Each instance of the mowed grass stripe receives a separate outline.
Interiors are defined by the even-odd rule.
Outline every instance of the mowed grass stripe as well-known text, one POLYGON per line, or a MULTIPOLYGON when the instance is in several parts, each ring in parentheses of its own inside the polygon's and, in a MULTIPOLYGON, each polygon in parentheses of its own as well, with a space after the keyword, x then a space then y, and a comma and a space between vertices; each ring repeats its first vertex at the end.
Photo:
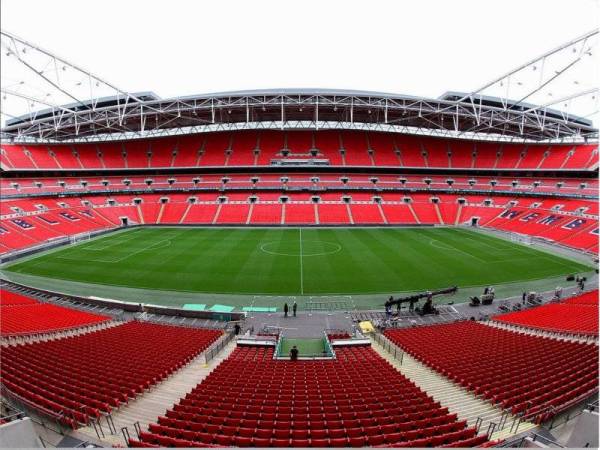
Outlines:
POLYGON ((470 231, 450 228, 303 228, 301 234, 298 229, 258 228, 166 228, 137 229, 101 238, 10 265, 5 270, 45 277, 91 283, 188 292, 277 295, 369 294, 434 289, 454 285, 465 287, 533 280, 589 271, 590 267, 518 244, 470 231))

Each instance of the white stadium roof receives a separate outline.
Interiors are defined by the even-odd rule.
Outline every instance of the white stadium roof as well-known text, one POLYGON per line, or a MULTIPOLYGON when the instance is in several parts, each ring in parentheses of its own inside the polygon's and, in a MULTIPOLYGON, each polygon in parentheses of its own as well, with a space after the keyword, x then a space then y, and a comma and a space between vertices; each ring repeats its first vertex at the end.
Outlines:
POLYGON ((55 142, 118 139, 235 129, 314 129, 339 128, 390 131, 466 138, 547 142, 597 140, 597 130, 590 118, 598 111, 598 92, 594 81, 586 80, 597 71, 592 66, 599 32, 595 30, 553 49, 471 92, 448 92, 436 99, 378 92, 328 89, 275 89, 223 92, 163 99, 151 92, 129 93, 47 50, 2 30, 2 140, 55 142), (566 87, 561 87, 559 81, 566 81, 566 87))

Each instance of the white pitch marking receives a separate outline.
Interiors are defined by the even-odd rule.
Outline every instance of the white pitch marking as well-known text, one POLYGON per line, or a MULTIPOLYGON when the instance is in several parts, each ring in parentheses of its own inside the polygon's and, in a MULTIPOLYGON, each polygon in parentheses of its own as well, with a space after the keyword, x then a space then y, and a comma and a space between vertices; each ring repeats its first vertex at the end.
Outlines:
POLYGON ((115 236, 115 239, 108 241, 109 243, 99 247, 97 245, 98 243, 103 244, 97 241, 90 246, 86 247, 82 247, 81 250, 92 251, 101 251, 116 245, 118 245, 131 240, 137 237, 136 233, 142 230, 138 229, 131 232, 128 236, 124 233, 127 239, 119 240, 122 236, 115 236))
MULTIPOLYGON (((463 235, 462 239, 465 239, 487 247, 498 251, 499 247, 488 244, 482 241, 477 240, 470 237, 464 236, 463 235)), ((507 247, 506 247, 507 249, 509 248, 507 247)))
MULTIPOLYGON (((314 240, 316 241, 308 241, 311 242, 316 242, 332 246, 334 249, 330 251, 315 253, 308 253, 306 254, 302 253, 302 257, 323 256, 331 255, 341 251, 343 247, 339 244, 325 241, 314 240)), ((278 252, 271 251, 267 249, 268 247, 279 243, 278 241, 272 241, 263 244, 259 247, 262 252, 273 255, 279 256, 283 256, 296 257, 300 255, 298 254, 278 252)))
POLYGON ((299 235, 300 255, 300 276, 301 292, 302 296, 304 294, 303 283, 303 259, 302 234, 302 228, 299 228, 299 235))
POLYGON ((455 247, 452 245, 445 242, 434 239, 431 239, 429 243, 431 246, 436 247, 441 249, 452 250, 457 251, 477 260, 485 263, 488 262, 484 260, 465 251, 455 247), (437 242, 443 245, 441 246, 433 244, 437 242))
MULTIPOLYGON (((168 238, 163 240, 154 242, 149 245, 123 256, 119 258, 109 260, 93 259, 87 259, 91 261, 103 263, 117 263, 122 261, 144 251, 151 249, 158 249, 165 248, 171 246, 172 242, 168 238), (168 245, 162 245, 154 248, 155 244, 165 243, 168 245)), ((69 259, 71 258, 60 257, 56 257, 63 259, 69 259)))
POLYGON ((164 240, 158 241, 145 247, 131 253, 127 255, 112 261, 113 262, 120 262, 146 250, 153 249, 153 250, 158 249, 165 248, 171 246, 172 243, 171 240, 166 239, 164 240), (153 246, 160 243, 165 243, 168 245, 156 247, 153 246))

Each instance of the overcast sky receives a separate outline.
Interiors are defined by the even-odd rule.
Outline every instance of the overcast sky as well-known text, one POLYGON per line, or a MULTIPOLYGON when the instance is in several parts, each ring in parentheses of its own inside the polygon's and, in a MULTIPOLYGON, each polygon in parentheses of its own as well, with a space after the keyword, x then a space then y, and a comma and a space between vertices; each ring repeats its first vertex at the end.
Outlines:
POLYGON ((163 97, 243 89, 311 87, 369 90, 435 97, 448 90, 469 91, 539 54, 598 26, 598 0, 451 0, 309 0, 295 1, 273 0, 196 0, 1 0, 2 27, 100 75, 116 85, 131 92, 149 90, 163 97))

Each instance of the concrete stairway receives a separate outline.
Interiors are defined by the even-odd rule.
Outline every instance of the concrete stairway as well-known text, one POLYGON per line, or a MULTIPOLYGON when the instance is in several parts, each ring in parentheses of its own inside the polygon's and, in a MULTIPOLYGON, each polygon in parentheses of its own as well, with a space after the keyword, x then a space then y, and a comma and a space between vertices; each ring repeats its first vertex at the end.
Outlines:
POLYGON ((179 221, 180 224, 183 223, 190 210, 192 206, 192 203, 188 203, 188 204, 184 212, 179 221))
MULTIPOLYGON (((162 415, 210 374, 212 370, 231 354, 236 346, 235 338, 227 344, 207 365, 205 361, 205 353, 201 354, 184 367, 169 377, 123 407, 111 414, 117 432, 116 436, 107 433, 107 428, 103 420, 103 426, 106 437, 102 441, 107 445, 120 444, 125 444, 121 431, 122 427, 127 427, 131 438, 137 438, 134 425, 138 421, 142 431, 147 430, 148 424, 156 422, 158 416, 162 415)), ((77 434, 89 436, 92 440, 97 440, 97 436, 92 425, 78 430, 77 434)))
POLYGON ((252 216, 253 210, 255 203, 250 203, 250 205, 247 217, 245 223, 246 224, 250 224, 252 216))
POLYGON ((218 220, 223 203, 219 203, 215 214, 213 218, 211 223, 214 225, 215 224, 219 221, 218 220))
POLYGON ((462 212, 463 204, 460 204, 459 202, 459 204, 456 217, 454 223, 455 226, 459 225, 462 212))
POLYGON ((167 203, 161 203, 160 206, 159 212, 157 218, 156 223, 159 224, 161 223, 162 218, 166 204, 167 203))
POLYGON ((352 214, 350 206, 350 204, 346 204, 347 213, 349 218, 349 220, 351 224, 354 224, 354 220, 352 214))
POLYGON ((419 218, 414 210, 411 203, 409 201, 407 204, 410 212, 414 219, 416 224, 420 224, 420 222, 419 218))
POLYGON ((384 224, 388 224, 388 222, 387 217, 386 217, 383 209, 381 203, 377 203, 377 206, 380 214, 384 223, 384 224))
MULTIPOLYGON (((491 423, 501 424, 504 412, 490 403, 482 399, 423 364, 404 351, 401 360, 396 358, 376 341, 372 340, 372 348, 404 375, 444 407, 448 408, 451 413, 457 413, 459 420, 467 420, 469 426, 476 426, 479 418, 481 421, 479 433, 486 433, 491 423)), ((500 434, 505 438, 511 435, 510 428, 515 417, 509 414, 504 421, 504 429, 498 432, 493 433, 492 439, 497 439, 500 434)), ((519 434, 536 426, 534 424, 523 422, 518 428, 519 434)))

